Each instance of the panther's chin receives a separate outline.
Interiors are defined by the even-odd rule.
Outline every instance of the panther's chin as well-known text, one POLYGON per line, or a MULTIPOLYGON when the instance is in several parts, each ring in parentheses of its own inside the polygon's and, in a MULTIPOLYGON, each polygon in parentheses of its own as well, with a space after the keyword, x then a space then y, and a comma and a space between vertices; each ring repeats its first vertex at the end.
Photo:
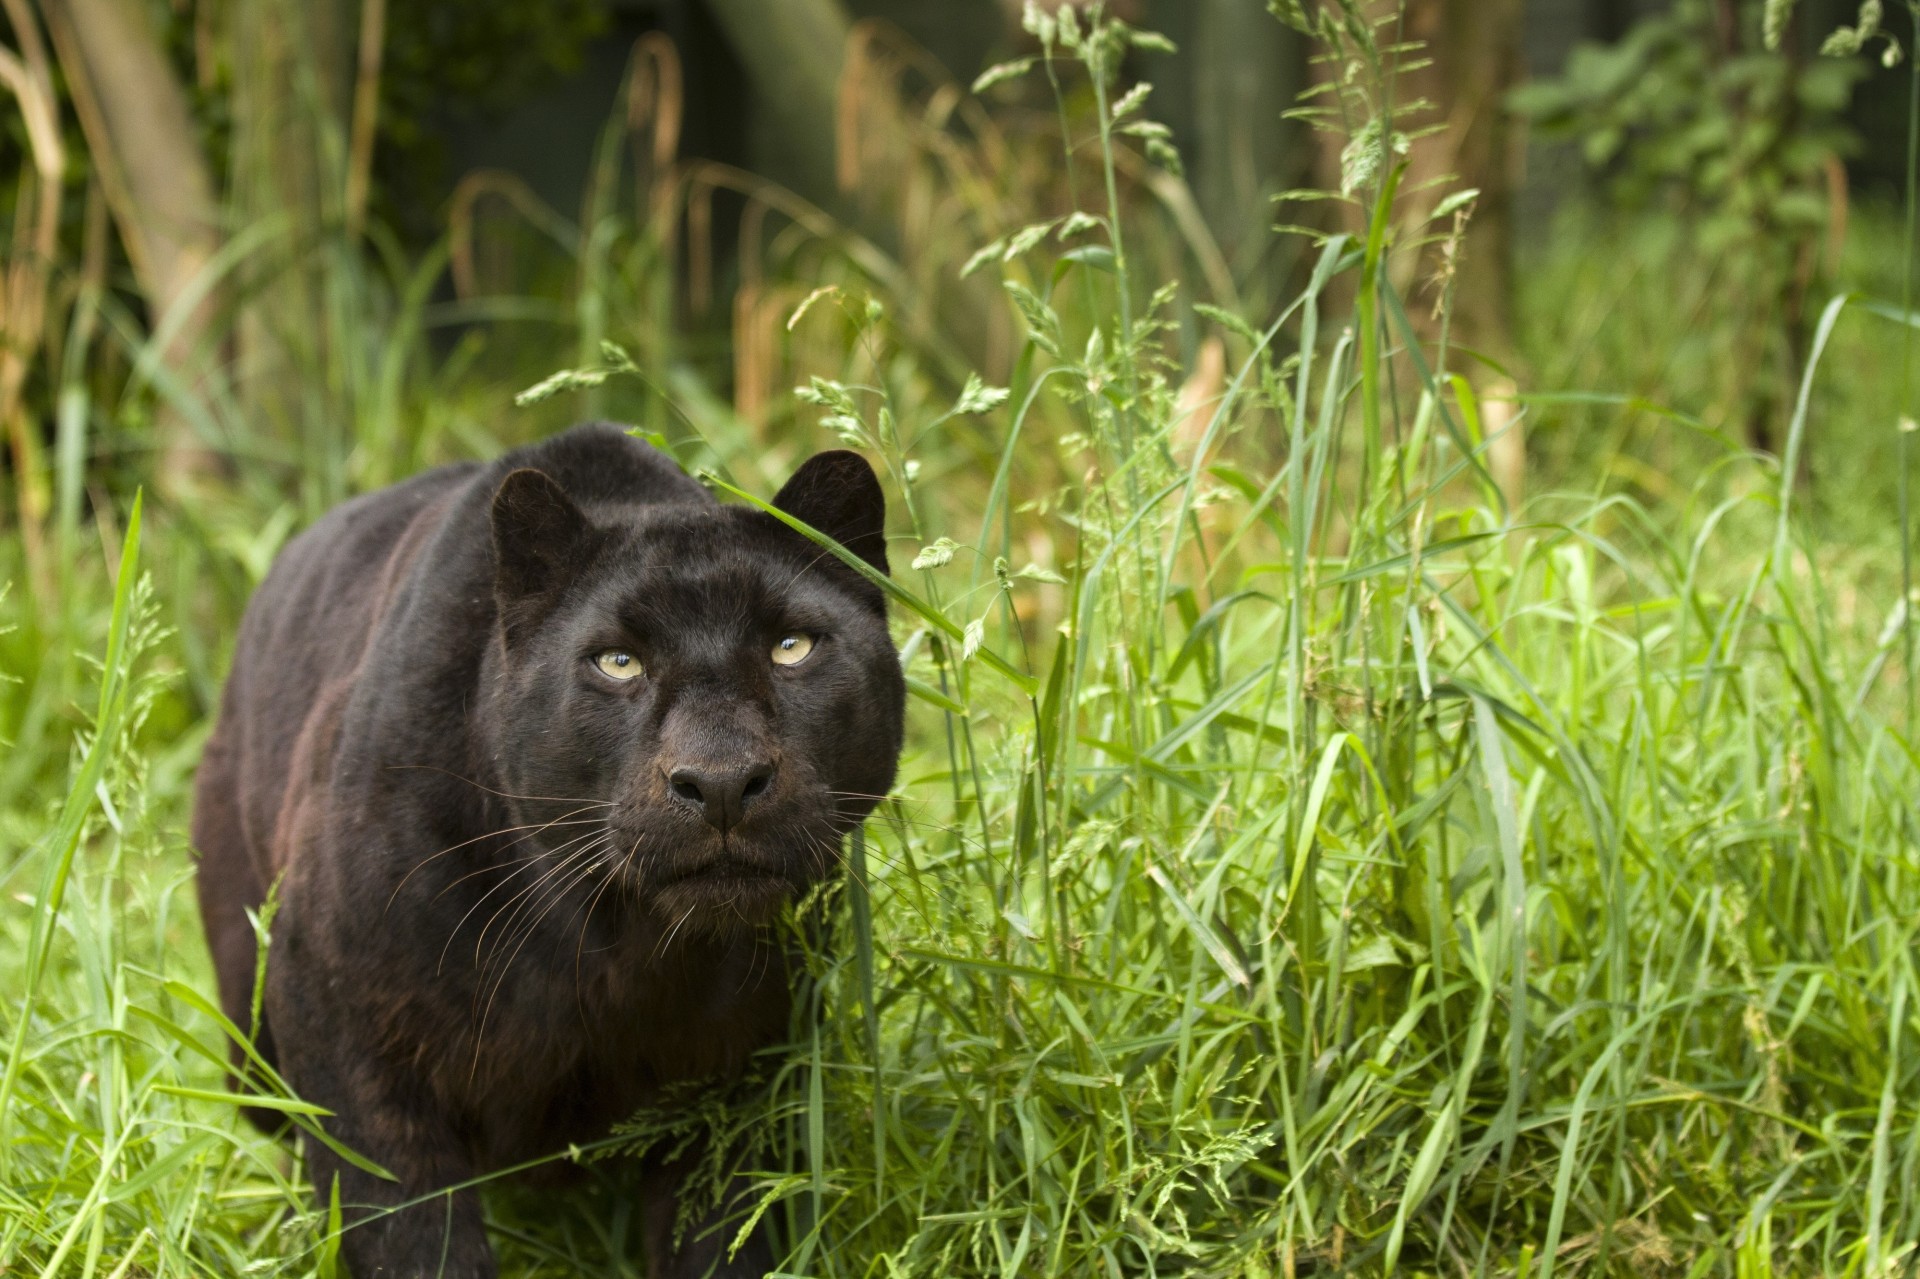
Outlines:
POLYGON ((714 860, 652 887, 649 894, 655 911, 673 932, 701 935, 727 934, 773 922, 797 894, 796 886, 790 878, 744 860, 727 858, 714 860))

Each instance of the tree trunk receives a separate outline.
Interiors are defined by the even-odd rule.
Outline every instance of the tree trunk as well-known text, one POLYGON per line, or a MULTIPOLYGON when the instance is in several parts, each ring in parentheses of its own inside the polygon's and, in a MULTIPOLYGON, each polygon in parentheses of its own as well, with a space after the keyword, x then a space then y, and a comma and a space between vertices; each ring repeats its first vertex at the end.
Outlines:
POLYGON ((1309 170, 1298 156, 1298 126, 1281 118, 1304 86, 1302 37, 1274 17, 1259 0, 1194 0, 1191 54, 1193 152, 1187 158, 1197 199, 1236 276, 1244 279, 1273 241, 1269 228, 1275 220, 1270 197, 1297 183, 1309 170))
MULTIPOLYGON (((1431 64, 1404 75, 1395 92, 1401 102, 1427 98, 1438 110, 1407 124, 1441 123, 1442 129, 1415 142, 1403 186, 1402 233, 1442 236, 1440 252, 1420 255, 1417 278, 1396 280, 1416 317, 1434 315, 1427 305, 1414 307, 1415 292, 1445 290, 1448 342, 1508 365, 1514 358, 1512 320, 1514 208, 1523 135, 1503 101, 1522 76, 1523 0, 1409 0, 1404 11, 1404 35, 1423 44, 1431 64), (1430 226, 1431 211, 1451 193, 1478 190, 1460 234, 1453 218, 1430 226)), ((1474 360, 1449 361, 1472 380, 1481 401, 1487 448, 1483 458, 1511 512, 1523 501, 1527 466, 1522 422, 1515 412, 1513 381, 1474 360)))
POLYGON ((292 445, 305 473, 322 476, 338 472, 332 455, 342 424, 344 386, 332 385, 340 370, 332 352, 322 264, 326 236, 345 224, 349 117, 357 39, 350 0, 236 0, 228 5, 228 46, 233 68, 230 208, 235 234, 258 233, 266 237, 242 265, 243 301, 238 313, 235 381, 249 427, 292 445))
MULTIPOLYGON (((202 277, 221 242, 213 182, 184 93, 149 18, 144 0, 45 0, 44 11, 101 183, 148 308, 154 332, 172 325, 172 336, 161 355, 177 386, 189 391, 197 385, 210 353, 204 349, 215 302, 202 277)), ((157 479, 163 490, 179 492, 210 470, 214 457, 177 407, 163 408, 158 427, 157 479)))
POLYGON ((22 168, 16 189, 17 204, 36 209, 32 220, 17 214, 14 239, 0 288, 0 424, 4 424, 13 460, 20 533, 34 587, 44 597, 53 584, 44 553, 43 526, 50 502, 37 426, 29 420, 22 398, 31 363, 41 348, 47 320, 48 287, 58 249, 65 156, 51 66, 34 17, 21 0, 3 0, 20 47, 19 54, 0 46, 0 80, 17 102, 28 132, 29 160, 22 168))
POLYGON ((1406 9, 1407 35, 1425 42, 1433 64, 1409 75, 1404 96, 1425 95, 1437 105, 1444 131, 1416 143, 1414 162, 1402 190, 1416 191, 1410 211, 1422 216, 1450 192, 1468 188, 1479 190, 1460 250, 1459 271, 1453 282, 1451 335, 1459 342, 1503 361, 1511 357, 1511 321, 1513 213, 1521 135, 1503 100, 1521 77, 1522 0, 1411 0, 1406 9), (1421 190, 1424 183, 1445 173, 1456 174, 1456 182, 1421 190))
POLYGON ((838 84, 851 22, 840 0, 707 0, 707 6, 750 76, 766 117, 771 121, 780 155, 776 158, 777 178, 792 183, 800 194, 819 207, 837 210, 843 204, 837 192, 834 154, 838 84))

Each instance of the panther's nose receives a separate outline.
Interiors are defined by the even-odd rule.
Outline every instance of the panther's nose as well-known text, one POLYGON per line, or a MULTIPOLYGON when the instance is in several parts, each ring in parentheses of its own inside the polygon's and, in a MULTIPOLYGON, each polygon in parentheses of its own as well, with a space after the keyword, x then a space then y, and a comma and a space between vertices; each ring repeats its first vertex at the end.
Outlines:
POLYGON ((668 774, 669 790, 676 801, 701 811, 706 821, 723 833, 740 822, 746 806, 769 790, 774 773, 773 763, 758 760, 724 765, 681 765, 668 774))

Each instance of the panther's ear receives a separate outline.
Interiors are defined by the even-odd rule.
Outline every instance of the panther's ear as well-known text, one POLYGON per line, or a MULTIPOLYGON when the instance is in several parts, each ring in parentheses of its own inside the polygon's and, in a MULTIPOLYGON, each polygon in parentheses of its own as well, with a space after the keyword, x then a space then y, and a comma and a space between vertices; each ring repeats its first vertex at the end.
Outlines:
POLYGON ((884 535, 885 503, 883 492, 869 463, 857 453, 834 449, 814 455, 797 470, 774 498, 773 506, 829 536, 882 573, 889 573, 884 535))
POLYGON ((556 481, 542 471, 522 467, 509 473, 496 489, 491 506, 491 526, 495 565, 494 589, 503 629, 510 648, 544 617, 572 581, 590 551, 594 532, 586 517, 556 481))

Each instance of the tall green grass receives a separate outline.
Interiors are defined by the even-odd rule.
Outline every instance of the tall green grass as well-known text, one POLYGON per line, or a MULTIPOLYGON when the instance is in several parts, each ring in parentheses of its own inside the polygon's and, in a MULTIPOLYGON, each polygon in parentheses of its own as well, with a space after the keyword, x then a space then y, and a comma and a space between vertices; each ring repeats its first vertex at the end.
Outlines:
MULTIPOLYGON (((794 324, 832 327, 845 351, 797 396, 794 429, 770 437, 697 391, 685 365, 605 316, 640 310, 650 276, 608 271, 543 353, 594 352, 608 335, 641 352, 637 378, 599 379, 520 419, 484 396, 472 346, 428 344, 422 267, 340 266, 341 320, 370 364, 331 383, 347 415, 278 479, 143 520, 129 493, 102 493, 60 579, 9 593, 0 722, 14 745, 3 775, 0 1272, 96 1276, 332 1273, 329 1211, 306 1194, 295 1154, 246 1130, 225 1094, 225 1041, 191 903, 184 796, 239 602, 287 530, 338 494, 601 407, 640 420, 725 489, 765 495, 788 460, 838 438, 884 464, 896 502, 896 623, 916 699, 898 793, 850 844, 845 885, 805 908, 818 938, 792 1043, 765 1055, 749 1088, 680 1097, 589 1158, 595 1181, 559 1201, 504 1184, 487 1201, 510 1273, 637 1275, 637 1229, 617 1153, 711 1127, 736 1138, 793 1275, 1890 1275, 1910 1272, 1920 1231, 1920 868, 1903 606, 1879 567, 1810 534, 1794 459, 1840 430, 1823 399, 1901 315, 1884 295, 1828 309, 1779 466, 1715 441, 1686 414, 1654 415, 1700 474, 1620 487, 1606 450, 1569 450, 1514 510, 1486 474, 1483 406, 1392 288, 1391 175, 1383 170, 1368 238, 1325 241, 1286 308, 1267 318, 1192 311, 1130 258, 1106 80, 1125 30, 1104 26, 1056 38, 1056 78, 1092 87, 1099 145, 1077 151, 1086 211, 994 256, 1026 338, 1004 388, 973 382, 944 399, 891 319, 898 302, 849 273, 794 324), (1233 356, 1198 412, 1179 397, 1193 338, 1217 333, 1233 356)), ((1529 418, 1604 410, 1542 398, 1529 418)), ((1662 388, 1603 381, 1594 391, 1645 396, 1662 388)))

